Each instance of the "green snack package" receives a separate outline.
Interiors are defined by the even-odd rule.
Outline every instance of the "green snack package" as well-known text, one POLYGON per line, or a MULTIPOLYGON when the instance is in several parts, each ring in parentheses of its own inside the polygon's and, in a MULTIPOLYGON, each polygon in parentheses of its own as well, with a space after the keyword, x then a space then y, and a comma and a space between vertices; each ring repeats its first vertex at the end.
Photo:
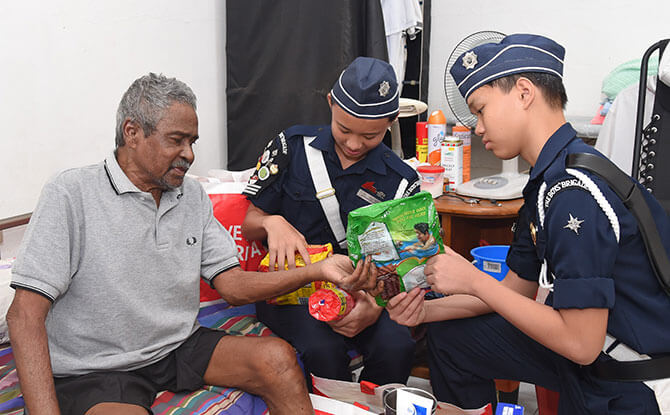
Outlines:
POLYGON ((376 296, 376 303, 384 307, 390 298, 404 291, 408 291, 417 286, 428 288, 423 270, 429 257, 444 252, 443 242, 440 233, 439 218, 431 194, 424 191, 410 197, 382 202, 352 210, 348 215, 347 242, 350 260, 356 263, 370 254, 379 271, 378 280, 383 281, 383 292, 376 296))

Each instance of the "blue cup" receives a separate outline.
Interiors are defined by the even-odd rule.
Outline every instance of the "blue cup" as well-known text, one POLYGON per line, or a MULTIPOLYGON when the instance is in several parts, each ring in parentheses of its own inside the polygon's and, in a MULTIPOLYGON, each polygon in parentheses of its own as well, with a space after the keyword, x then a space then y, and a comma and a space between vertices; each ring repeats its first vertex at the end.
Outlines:
POLYGON ((490 275, 499 281, 503 279, 507 273, 509 269, 506 263, 506 259, 509 248, 509 245, 490 245, 486 246, 482 246, 472 249, 470 252, 474 259, 473 264, 480 270, 490 275))

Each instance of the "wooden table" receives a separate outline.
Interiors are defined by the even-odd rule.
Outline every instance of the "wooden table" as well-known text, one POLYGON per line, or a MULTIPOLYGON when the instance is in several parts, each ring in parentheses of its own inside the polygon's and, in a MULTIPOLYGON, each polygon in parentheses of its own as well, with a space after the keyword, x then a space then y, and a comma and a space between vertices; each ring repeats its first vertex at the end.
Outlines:
POLYGON ((491 245, 507 245, 511 243, 513 238, 512 226, 518 215, 519 210, 523 203, 523 198, 505 201, 499 201, 500 206, 482 198, 478 204, 467 203, 455 197, 450 197, 453 193, 448 193, 435 199, 436 208, 441 218, 442 228, 444 232, 444 243, 458 253, 471 260, 470 250, 481 245, 485 242, 491 245))

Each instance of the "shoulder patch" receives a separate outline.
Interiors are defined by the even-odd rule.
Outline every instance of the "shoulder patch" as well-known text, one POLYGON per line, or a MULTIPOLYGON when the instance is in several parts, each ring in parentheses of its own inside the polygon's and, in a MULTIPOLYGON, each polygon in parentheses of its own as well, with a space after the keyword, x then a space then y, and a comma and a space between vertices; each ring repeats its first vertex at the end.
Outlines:
POLYGON ((552 199, 558 194, 563 191, 570 189, 582 189, 589 192, 587 186, 580 180, 576 178, 569 178, 558 182, 551 187, 545 194, 543 204, 544 202, 544 209, 547 210, 550 204, 552 199))
POLYGON ((283 131, 273 139, 268 142, 258 159, 255 170, 242 193, 248 196, 254 197, 258 195, 279 177, 280 173, 289 165, 289 150, 287 140, 283 131))

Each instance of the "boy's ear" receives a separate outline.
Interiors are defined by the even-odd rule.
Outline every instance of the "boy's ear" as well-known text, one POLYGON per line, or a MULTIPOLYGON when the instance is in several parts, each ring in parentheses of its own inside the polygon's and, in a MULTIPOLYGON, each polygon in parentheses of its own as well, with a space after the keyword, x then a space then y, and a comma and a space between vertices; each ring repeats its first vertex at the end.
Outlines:
POLYGON ((528 109, 537 97, 537 87, 528 79, 524 77, 520 77, 516 82, 515 91, 519 99, 523 109, 528 109))
POLYGON ((330 91, 327 95, 327 100, 329 107, 332 107, 332 99, 330 91))

